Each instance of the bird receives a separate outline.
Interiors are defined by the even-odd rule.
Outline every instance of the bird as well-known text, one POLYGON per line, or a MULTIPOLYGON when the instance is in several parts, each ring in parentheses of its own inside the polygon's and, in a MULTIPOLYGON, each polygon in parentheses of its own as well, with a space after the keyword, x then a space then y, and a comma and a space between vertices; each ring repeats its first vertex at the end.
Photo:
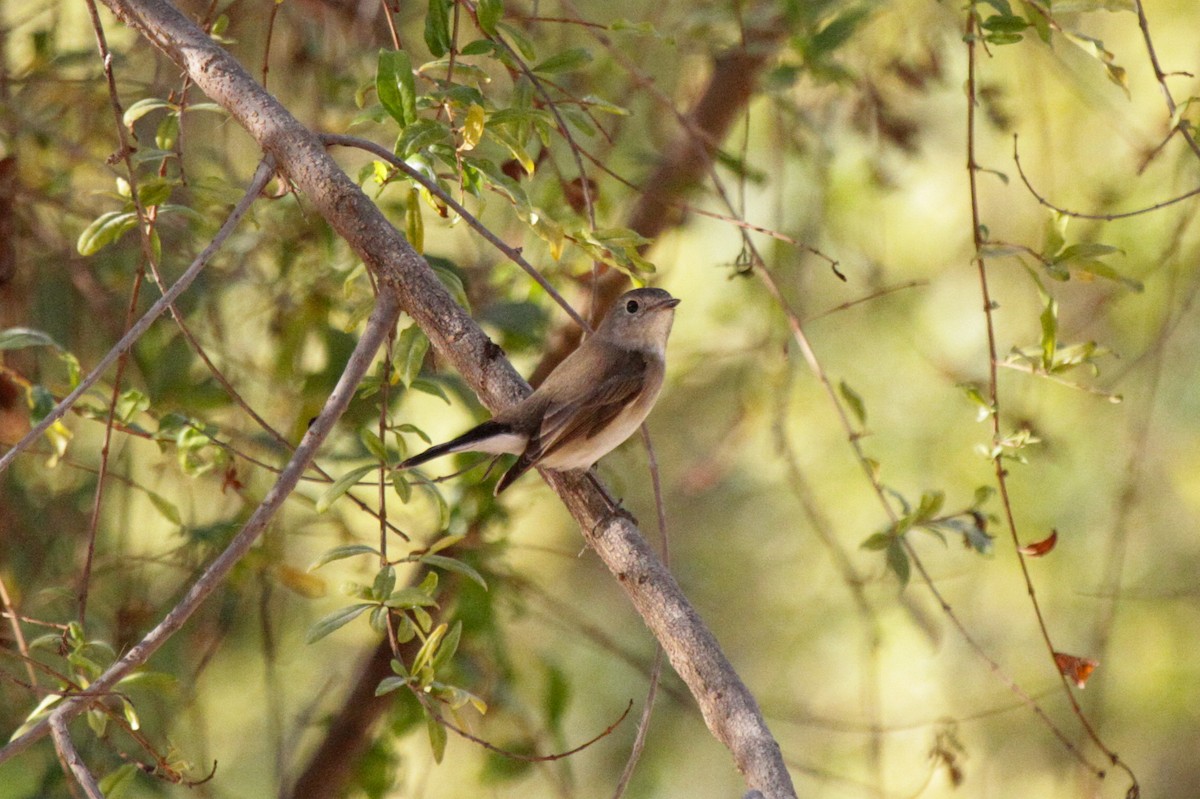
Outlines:
POLYGON ((397 464, 398 471, 413 468, 443 455, 467 451, 520 456, 495 485, 494 494, 498 495, 533 466, 560 471, 589 470, 598 460, 621 444, 637 430, 653 407, 664 382, 666 346, 679 300, 661 288, 638 288, 625 292, 616 300, 597 329, 564 359, 530 395, 484 422, 449 441, 431 447, 397 464))

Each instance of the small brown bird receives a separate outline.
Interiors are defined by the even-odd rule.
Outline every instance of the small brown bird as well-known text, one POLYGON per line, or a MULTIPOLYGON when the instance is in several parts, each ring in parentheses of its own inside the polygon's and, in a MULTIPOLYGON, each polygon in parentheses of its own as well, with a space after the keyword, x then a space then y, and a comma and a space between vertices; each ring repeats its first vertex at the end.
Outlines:
POLYGON ((615 303, 597 330, 560 364, 531 395, 483 423, 448 442, 436 445, 398 465, 397 469, 408 469, 445 454, 467 451, 519 454, 519 458, 495 485, 497 495, 533 466, 559 470, 587 470, 636 431, 653 407, 663 383, 666 346, 679 300, 660 288, 640 288, 624 293, 615 303))

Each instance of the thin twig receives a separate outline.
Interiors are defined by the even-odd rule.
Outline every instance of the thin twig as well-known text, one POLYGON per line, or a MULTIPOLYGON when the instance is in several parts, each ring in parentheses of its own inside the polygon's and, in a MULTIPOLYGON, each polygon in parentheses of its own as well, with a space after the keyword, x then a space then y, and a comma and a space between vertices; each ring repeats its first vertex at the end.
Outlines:
POLYGON ((1022 167, 1018 147, 1018 135, 1014 133, 1013 142, 1013 158, 1019 176, 1027 189, 1039 204, 1065 216, 1084 219, 1110 221, 1134 217, 1162 209, 1191 198, 1200 195, 1200 186, 1183 194, 1133 211, 1105 214, 1078 212, 1057 205, 1049 201, 1045 196, 1035 189, 1022 167))
POLYGON ((29 654, 29 650, 20 623, 20 618, 12 602, 2 577, 0 577, 0 604, 3 608, 5 616, 9 618, 14 640, 16 641, 17 649, 23 659, 31 688, 38 697, 45 695, 45 691, 38 683, 32 660, 29 654))
MULTIPOLYGON (((656 647, 654 660, 651 668, 647 694, 639 720, 636 735, 624 768, 613 793, 613 799, 619 799, 623 796, 644 749, 656 700, 662 670, 663 652, 660 646, 656 647)), ((641 438, 648 456, 648 466, 654 495, 657 520, 662 549, 663 564, 670 568, 670 553, 668 529, 659 468, 648 426, 644 422, 640 428, 641 438)))
MULTIPOLYGON (((94 560, 96 538, 109 472, 109 457, 117 405, 128 357, 127 351, 118 360, 109 400, 104 433, 100 451, 100 465, 94 490, 87 532, 84 561, 78 580, 77 616, 81 625, 85 626, 91 574, 94 560)), ((153 223, 141 202, 132 155, 134 149, 131 145, 123 121, 123 112, 112 67, 113 57, 108 48, 102 24, 94 0, 86 0, 90 20, 105 74, 110 107, 114 117, 119 145, 119 154, 125 165, 130 189, 130 195, 138 218, 143 254, 150 254, 149 238, 153 223)), ((145 273, 145 266, 142 262, 135 272, 124 321, 124 328, 128 330, 133 321, 139 301, 145 273)))
MULTIPOLYGON (((991 296, 984 253, 985 245, 977 184, 977 178, 980 167, 975 158, 977 63, 976 43, 978 36, 976 9, 973 2, 966 10, 965 40, 968 61, 966 131, 967 163, 973 238, 975 253, 973 260, 978 275, 988 344, 988 397, 993 441, 1001 440, 998 379, 998 351, 994 317, 995 305, 991 296)), ((995 479, 1002 510, 1034 615, 1049 658, 1073 711, 1090 738, 1112 763, 1123 768, 1133 781, 1131 792, 1138 792, 1138 782, 1130 769, 1100 739, 1080 707, 1064 671, 1056 665, 1054 645, 1021 546, 1016 520, 1008 489, 1007 472, 1000 453, 993 458, 995 479)), ((1103 779, 1105 770, 1092 764, 1076 746, 1052 726, 1057 737, 1081 764, 1087 767, 1097 779, 1103 779)))
MULTIPOLYGON (((1168 75, 1161 67, 1151 35, 1148 21, 1142 0, 1134 0, 1134 8, 1143 37, 1148 57, 1154 72, 1156 80, 1161 88, 1170 117, 1174 119, 1177 113, 1177 107, 1171 91, 1166 82, 1168 75)), ((1175 128, 1182 135, 1193 153, 1200 157, 1200 146, 1185 121, 1180 120, 1175 124, 1175 128)))
POLYGON ((70 771, 84 791, 89 799, 104 799, 104 795, 100 788, 98 783, 83 761, 70 738, 65 719, 57 713, 50 719, 49 724, 57 752, 66 763, 70 771))
POLYGON ((427 704, 428 700, 423 695, 413 692, 426 707, 427 711, 432 714, 436 722, 463 738, 504 757, 518 761, 534 763, 551 762, 569 757, 591 746, 611 734, 625 719, 632 708, 632 699, 627 705, 623 713, 604 730, 584 743, 565 751, 546 755, 529 755, 504 749, 468 732, 448 721, 427 704))
POLYGON ((409 165, 385 147, 369 140, 341 134, 323 134, 320 139, 327 144, 359 148, 376 155, 417 182, 450 207, 487 241, 520 267, 585 331, 591 332, 590 325, 522 254, 519 249, 509 246, 493 233, 461 204, 441 188, 437 183, 409 165))

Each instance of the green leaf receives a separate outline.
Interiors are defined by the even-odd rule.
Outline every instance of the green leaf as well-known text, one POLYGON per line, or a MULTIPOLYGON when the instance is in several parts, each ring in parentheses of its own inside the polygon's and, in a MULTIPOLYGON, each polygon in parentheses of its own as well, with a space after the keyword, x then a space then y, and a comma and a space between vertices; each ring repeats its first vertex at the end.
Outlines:
POLYGON ((486 581, 480 573, 472 567, 462 561, 445 556, 433 554, 427 554, 419 557, 419 562, 447 571, 458 573, 470 579, 479 585, 486 591, 488 587, 486 581))
POLYGON ((175 108, 175 106, 165 100, 158 98, 143 98, 130 105, 128 109, 124 112, 122 120, 124 125, 132 131, 133 126, 135 122, 152 111, 164 108, 175 108))
POLYGON ((978 509, 995 495, 996 489, 989 485, 981 485, 976 488, 973 496, 973 500, 971 506, 972 509, 978 509))
POLYGON ((871 535, 860 544, 860 548, 875 551, 880 551, 885 549, 890 546, 895 537, 892 533, 880 532, 871 535))
POLYGON ((406 504, 411 501, 412 491, 412 486, 401 471, 394 471, 391 476, 391 481, 395 492, 402 502, 406 504))
MULTIPOLYGON (((493 42, 487 39, 477 39, 460 48, 460 54, 466 56, 472 56, 492 54, 497 51, 497 45, 493 42)), ((478 5, 479 13, 483 13, 483 2, 478 5)))
POLYGON ((336 547, 325 552, 313 564, 308 567, 308 571, 313 571, 331 562, 363 554, 370 554, 378 558, 382 554, 374 547, 363 544, 350 544, 336 547))
POLYGON ((98 785, 105 799, 118 799, 126 794, 134 781, 135 775, 139 773, 138 767, 132 763, 126 763, 107 773, 98 781, 98 785))
POLYGON ((871 12, 871 7, 863 5, 850 8, 837 16, 833 19, 813 37, 810 46, 810 56, 821 57, 831 53, 845 43, 871 12))
MULTIPOLYGON (((414 675, 419 675, 431 665, 433 658, 448 630, 448 625, 442 623, 434 630, 428 636, 413 659, 411 670, 414 675)), ((427 684, 430 675, 426 673, 422 679, 423 684, 427 684)), ((414 617, 420 617, 420 608, 414 608, 414 617)))
POLYGON ((137 226, 137 214, 132 211, 111 211, 103 214, 96 219, 81 233, 76 245, 78 252, 85 257, 94 254, 107 245, 115 241, 127 231, 137 226))
POLYGON ((407 610, 423 607, 437 607, 437 602, 430 594, 421 588, 409 586, 394 591, 384 600, 387 607, 407 610))
POLYGON ((436 541, 428 547, 429 554, 433 554, 456 545, 467 537, 463 534, 455 534, 453 535, 445 535, 436 541))
POLYGON ((377 600, 382 601, 391 595, 395 587, 396 579, 395 568, 389 564, 383 566, 377 573, 373 582, 371 593, 377 600))
POLYGON ((164 204, 169 198, 176 184, 168 180, 149 180, 138 185, 138 197, 143 207, 159 206, 164 204))
POLYGON ((985 30, 992 32, 1007 33, 1019 33, 1025 30, 1029 25, 1028 21, 1022 17, 1012 14, 1000 14, 989 17, 981 23, 981 27, 985 30))
POLYGON ((593 55, 589 50, 582 48, 573 48, 549 57, 532 67, 532 71, 545 74, 552 74, 577 69, 593 61, 593 55))
POLYGON ((497 26, 504 14, 504 7, 503 0, 478 0, 476 11, 477 19, 480 29, 491 36, 497 35, 497 26))
POLYGON ((1000 46, 1019 43, 1023 40, 1023 36, 1019 33, 1003 32, 996 32, 988 34, 984 37, 985 41, 991 44, 1000 46))
POLYGON ((908 556, 898 537, 887 548, 886 553, 887 565, 898 577, 902 587, 906 586, 910 579, 911 567, 908 556))
POLYGON ((47 333, 36 329, 21 327, 15 327, 0 331, 0 350, 15 350, 39 346, 49 346, 59 351, 63 348, 47 333))
POLYGON ((1069 222, 1069 217, 1056 213, 1051 213, 1047 219, 1043 231, 1043 240, 1041 250, 1042 256, 1047 260, 1054 260, 1062 250, 1065 243, 1066 228, 1069 222))
POLYGON ((435 763, 440 764, 444 756, 447 739, 447 733, 445 728, 433 715, 427 708, 426 713, 426 724, 433 756, 435 763))
POLYGON ((367 474, 378 468, 378 464, 368 464, 352 470, 338 478, 322 495, 316 502, 316 509, 317 513, 323 513, 339 498, 343 495, 367 474))
POLYGON ((405 387, 410 387, 420 372, 430 345, 429 339, 417 324, 412 324, 400 333, 396 342, 394 359, 399 379, 405 387))
POLYGON ((860 424, 865 424, 866 420, 866 413, 865 406, 861 397, 844 380, 839 383, 839 392, 848 405, 860 424))
POLYGON ((1058 263, 1075 259, 1092 259, 1115 253, 1124 253, 1121 249, 1117 247, 1100 243, 1079 243, 1065 247, 1054 260, 1058 263))
POLYGON ((444 637, 430 665, 435 674, 444 668, 453 657, 457 650, 461 638, 462 622, 457 620, 444 637))
POLYGON ((424 231, 423 218, 420 206, 420 191, 414 187, 410 189, 406 202, 405 215, 405 235, 410 244, 418 254, 424 254, 424 231))
POLYGON ((914 514, 914 523, 920 523, 934 518, 944 505, 944 492, 940 491, 928 491, 923 494, 917 509, 914 514))
POLYGON ((376 92, 381 104, 390 116, 403 128, 417 121, 415 83, 410 59, 406 51, 381 49, 378 56, 376 79, 376 92))
POLYGON ((429 0, 428 9, 425 23, 424 36, 427 47, 435 58, 441 58, 449 51, 451 46, 449 13, 451 4, 446 0, 429 0))
POLYGON ((1042 333, 1040 342, 1042 358, 1042 366, 1047 372, 1053 368, 1055 351, 1057 347, 1057 318, 1058 306, 1056 300, 1046 295, 1045 299, 1044 308, 1040 316, 1041 328, 1042 333))
POLYGON ((401 157, 407 159, 428 148, 441 145, 452 149, 452 137, 445 126, 430 119, 418 119, 412 124, 405 128, 397 140, 394 151, 401 157))
POLYGON ((128 425, 139 414, 150 408, 150 398, 143 393, 135 389, 131 389, 124 392, 118 397, 115 407, 115 417, 120 423, 128 425))
POLYGON ((169 521, 178 526, 182 526, 182 520, 180 514, 176 505, 153 491, 146 490, 147 497, 158 512, 162 515, 169 521))
POLYGON ((589 110, 606 113, 618 116, 630 116, 631 112, 628 108, 618 105, 593 94, 589 94, 581 98, 581 102, 588 107, 589 110))
POLYGON ((564 717, 570 701, 570 683, 563 671, 556 666, 547 664, 546 673, 546 682, 543 694, 543 710, 549 729, 556 732, 561 731, 564 717))
POLYGON ((329 614, 316 622, 309 630, 306 636, 306 643, 311 644, 326 636, 352 621, 368 609, 376 606, 376 603, 358 603, 340 609, 329 614))
POLYGON ((177 112, 172 112, 165 116, 160 122, 156 130, 155 139, 156 146, 161 150, 168 151, 175 148, 180 130, 180 119, 177 112))
POLYGON ((389 676, 380 681, 375 690, 375 696, 382 696, 386 694, 408 685, 408 678, 399 676, 389 676))
POLYGON ((1097 260, 1084 260, 1073 263, 1074 267, 1080 271, 1100 277, 1122 283, 1128 288, 1140 294, 1144 289, 1142 282, 1125 276, 1109 265, 1097 260))
POLYGON ((514 45, 524 59, 531 61, 536 58, 536 51, 531 40, 527 36, 524 31, 506 23, 498 22, 496 26, 498 31, 502 32, 514 45))
POLYGON ((449 525, 450 517, 449 507, 437 484, 429 482, 421 482, 416 485, 423 490, 434 500, 439 512, 439 529, 444 529, 449 525))
POLYGON ((388 459, 386 447, 376 432, 365 428, 360 432, 360 439, 372 456, 376 458, 381 462, 386 463, 388 459))
POLYGON ((419 379, 413 379, 409 387, 413 390, 439 398, 447 404, 452 404, 450 399, 442 388, 438 383, 429 380, 417 378, 419 379))

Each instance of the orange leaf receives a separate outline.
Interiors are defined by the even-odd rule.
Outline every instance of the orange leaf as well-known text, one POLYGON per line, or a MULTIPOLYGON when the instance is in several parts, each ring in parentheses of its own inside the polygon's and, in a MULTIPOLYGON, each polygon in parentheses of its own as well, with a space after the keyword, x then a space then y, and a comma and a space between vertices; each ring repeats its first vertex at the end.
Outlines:
POLYGON ((1023 546, 1018 548, 1018 552, 1029 557, 1042 557, 1051 551, 1056 545, 1058 534, 1055 528, 1047 539, 1023 546))
POLYGON ((1053 656, 1056 664, 1062 674, 1075 682, 1078 688, 1085 689, 1087 680, 1098 665, 1098 661, 1057 652, 1053 652, 1053 656))

